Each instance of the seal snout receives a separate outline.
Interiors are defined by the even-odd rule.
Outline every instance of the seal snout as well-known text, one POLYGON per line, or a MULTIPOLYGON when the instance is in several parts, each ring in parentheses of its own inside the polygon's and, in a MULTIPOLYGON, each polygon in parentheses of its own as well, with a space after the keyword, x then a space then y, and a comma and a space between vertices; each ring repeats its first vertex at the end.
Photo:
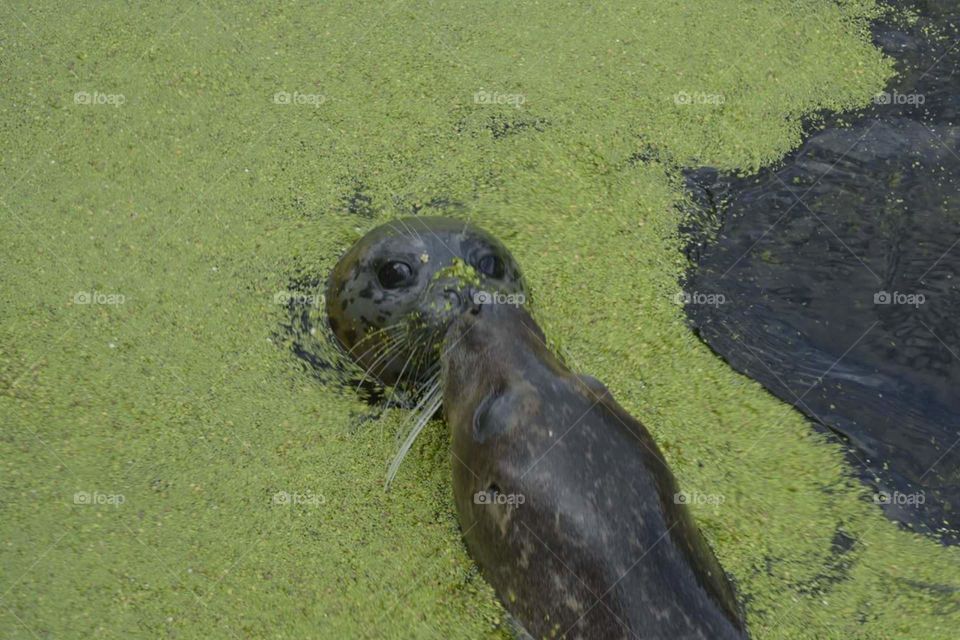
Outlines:
POLYGON ((455 277, 444 277, 434 281, 425 289, 419 309, 420 320, 429 327, 437 329, 445 328, 457 318, 467 312, 478 313, 482 303, 477 301, 478 293, 473 285, 455 277))
POLYGON ((460 291, 451 287, 447 287, 444 291, 444 294, 453 308, 458 309, 463 307, 463 297, 460 291))
POLYGON ((475 288, 471 287, 467 287, 464 289, 457 290, 448 288, 447 293, 450 299, 453 303, 455 309, 459 310, 459 315, 466 313, 476 316, 479 315, 483 306, 483 302, 475 288))

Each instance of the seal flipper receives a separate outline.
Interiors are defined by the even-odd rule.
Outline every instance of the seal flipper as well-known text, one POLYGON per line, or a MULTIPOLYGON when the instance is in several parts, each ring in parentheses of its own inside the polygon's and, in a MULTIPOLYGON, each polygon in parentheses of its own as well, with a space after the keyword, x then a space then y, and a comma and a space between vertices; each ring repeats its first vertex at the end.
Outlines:
POLYGON ((512 387, 507 391, 496 390, 489 393, 478 405, 473 416, 473 440, 482 444, 491 438, 520 426, 535 414, 539 406, 536 390, 525 382, 522 386, 512 387))
POLYGON ((472 434, 475 442, 484 443, 490 438, 506 431, 510 428, 509 417, 510 394, 505 394, 494 390, 481 400, 474 413, 472 434))

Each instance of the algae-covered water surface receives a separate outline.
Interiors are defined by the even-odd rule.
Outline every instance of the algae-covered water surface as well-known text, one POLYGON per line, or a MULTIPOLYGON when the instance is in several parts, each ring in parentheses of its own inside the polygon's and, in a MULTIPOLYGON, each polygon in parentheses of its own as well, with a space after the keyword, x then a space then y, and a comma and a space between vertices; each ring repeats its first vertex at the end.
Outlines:
POLYGON ((702 207, 697 217, 708 240, 695 242, 696 266, 686 287, 723 304, 689 304, 686 308, 702 337, 736 368, 761 381, 768 389, 850 442, 850 460, 890 517, 955 545, 960 539, 956 513, 960 505, 960 400, 956 394, 960 371, 956 284, 960 266, 960 223, 955 212, 960 190, 960 157, 956 152, 959 60, 955 19, 960 12, 960 2, 909 3, 910 13, 893 12, 873 24, 874 40, 896 61, 898 74, 864 112, 835 114, 816 123, 817 131, 781 163, 746 177, 732 178, 704 168, 691 172, 691 182, 702 207))
POLYGON ((959 549, 902 529, 885 517, 836 444, 810 428, 803 415, 724 363, 693 335, 675 298, 687 263, 680 231, 686 195, 681 167, 711 166, 748 174, 776 163, 802 141, 804 117, 865 107, 894 74, 894 64, 869 38, 879 8, 869 1, 785 0, 753 3, 701 2, 579 3, 155 3, 16 3, 0 6, 0 265, 0 637, 8 638, 507 638, 505 614, 463 547, 453 509, 446 428, 439 419, 426 427, 387 493, 384 477, 408 411, 375 403, 323 372, 322 332, 300 331, 322 322, 322 281, 344 249, 380 222, 406 215, 442 214, 469 220, 501 238, 522 266, 540 323, 572 367, 601 379, 654 436, 691 501, 697 521, 737 588, 755 638, 952 638, 960 626, 959 549))

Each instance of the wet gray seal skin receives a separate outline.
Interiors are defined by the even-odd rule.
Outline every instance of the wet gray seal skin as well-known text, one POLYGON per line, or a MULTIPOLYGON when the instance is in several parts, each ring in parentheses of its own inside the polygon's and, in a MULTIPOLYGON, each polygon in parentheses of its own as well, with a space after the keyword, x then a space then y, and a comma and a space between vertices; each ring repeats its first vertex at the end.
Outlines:
POLYGON ((331 329, 341 346, 368 374, 386 385, 395 385, 401 380, 416 383, 437 370, 437 348, 453 316, 451 310, 458 309, 470 294, 456 278, 446 278, 444 313, 435 305, 429 306, 425 291, 441 270, 455 268, 456 259, 474 270, 472 286, 477 290, 522 293, 524 286, 520 269, 509 251, 492 235, 473 225, 452 218, 423 216, 398 219, 379 226, 367 233, 342 256, 329 276, 326 292, 326 312, 331 329))
POLYGON ((504 304, 474 305, 451 324, 443 347, 443 409, 451 432, 455 502, 467 548, 510 612, 532 637, 539 638, 717 640, 748 637, 732 588, 685 505, 677 503, 678 486, 648 431, 617 404, 599 380, 573 374, 545 348, 543 333, 524 309, 504 304))

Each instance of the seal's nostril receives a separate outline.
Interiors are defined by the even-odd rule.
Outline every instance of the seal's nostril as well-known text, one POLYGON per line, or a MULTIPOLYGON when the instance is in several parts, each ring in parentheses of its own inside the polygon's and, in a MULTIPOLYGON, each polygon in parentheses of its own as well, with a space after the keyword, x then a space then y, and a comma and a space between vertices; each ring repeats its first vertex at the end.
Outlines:
POLYGON ((444 292, 447 299, 455 309, 459 309, 462 304, 462 299, 458 291, 451 289, 446 289, 444 292))

